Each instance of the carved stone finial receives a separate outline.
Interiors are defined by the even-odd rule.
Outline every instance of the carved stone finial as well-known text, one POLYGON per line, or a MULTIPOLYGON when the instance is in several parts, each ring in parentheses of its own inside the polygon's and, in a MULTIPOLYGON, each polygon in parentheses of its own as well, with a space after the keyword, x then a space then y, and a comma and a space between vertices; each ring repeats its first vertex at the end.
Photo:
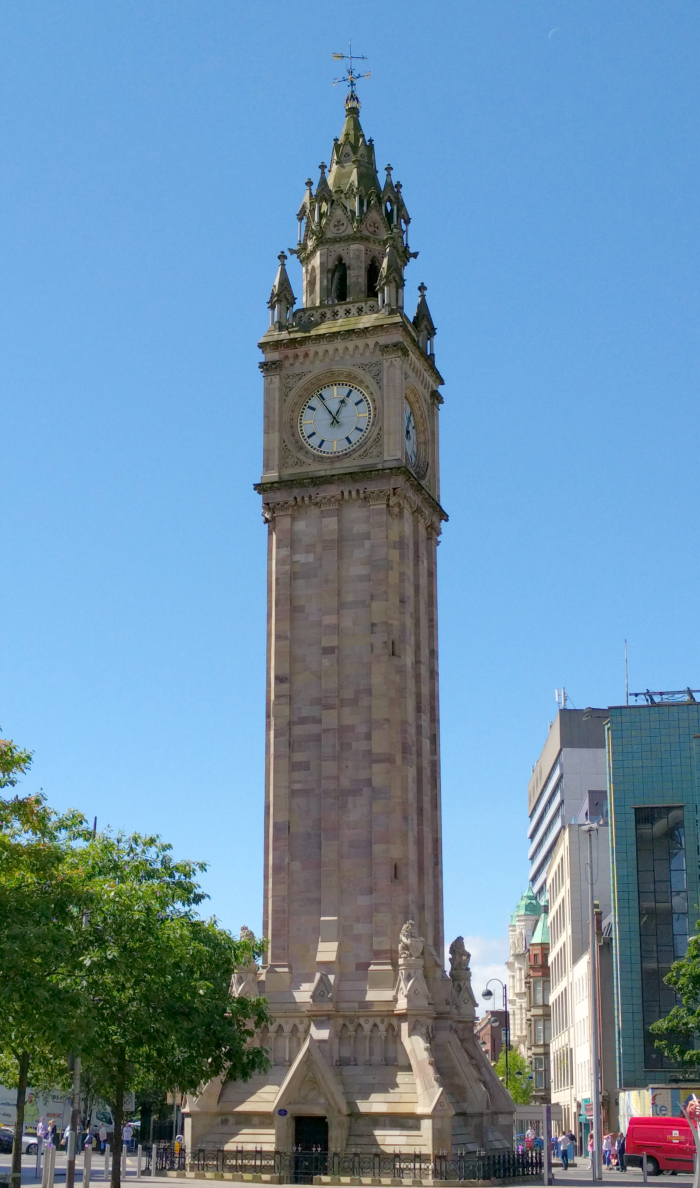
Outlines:
POLYGON ((243 940, 250 941, 251 943, 255 941, 255 936, 253 932, 247 926, 243 925, 240 930, 240 939, 243 940))

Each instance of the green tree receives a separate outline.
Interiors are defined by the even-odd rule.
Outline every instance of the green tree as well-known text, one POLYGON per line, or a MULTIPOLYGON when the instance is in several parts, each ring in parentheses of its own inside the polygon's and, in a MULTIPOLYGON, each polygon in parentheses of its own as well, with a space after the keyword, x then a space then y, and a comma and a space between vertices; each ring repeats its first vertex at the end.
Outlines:
POLYGON ((508 1047, 508 1075, 506 1079, 505 1047, 503 1048, 494 1066, 496 1074, 509 1091, 515 1104, 529 1104, 532 1098, 533 1082, 531 1071, 527 1062, 519 1050, 508 1047))
MULTIPOLYGON (((694 1073, 700 1069, 700 935, 695 934, 689 941, 686 956, 675 962, 664 980, 667 985, 673 988, 681 999, 681 1003, 673 1008, 666 1017, 653 1024, 649 1029, 655 1038, 656 1045, 670 1060, 694 1073)), ((700 921, 696 930, 700 931, 700 921)))
MULTIPOLYGON (((67 1071, 62 1056, 66 1049, 67 1034, 78 1003, 65 978, 66 960, 73 946, 73 936, 80 909, 81 882, 76 883, 71 857, 74 845, 84 836, 84 823, 78 813, 58 814, 47 807, 41 795, 0 799, 0 1055, 0 1075, 4 1084, 17 1088, 17 1111, 11 1173, 14 1184, 21 1180, 21 1142, 27 1086, 30 1078, 35 1087, 60 1085, 67 1071)), ((12 787, 31 764, 31 755, 8 740, 0 740, 0 787, 12 787)))
POLYGON ((80 969, 74 974, 73 991, 82 997, 80 1054, 98 1093, 109 1102, 115 1119, 112 1188, 119 1188, 123 1096, 128 1090, 194 1093, 211 1077, 246 1078, 269 1065, 266 1051, 250 1044, 256 1028, 268 1020, 265 1000, 234 999, 229 990, 234 969, 262 951, 261 943, 235 939, 212 919, 204 920, 197 914, 204 897, 195 877, 205 868, 201 863, 172 860, 170 848, 158 838, 101 834, 75 854, 90 893, 80 943, 80 969))

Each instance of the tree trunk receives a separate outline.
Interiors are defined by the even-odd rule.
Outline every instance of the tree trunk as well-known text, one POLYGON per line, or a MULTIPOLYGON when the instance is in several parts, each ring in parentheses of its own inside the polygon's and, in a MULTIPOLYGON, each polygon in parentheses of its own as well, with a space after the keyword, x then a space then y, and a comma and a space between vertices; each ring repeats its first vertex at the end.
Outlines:
POLYGON ((22 1139, 23 1134, 26 1094, 30 1060, 30 1053, 22 1052, 18 1061, 18 1079, 16 1117, 12 1154, 11 1173, 11 1188, 20 1188, 21 1180, 22 1139))
POLYGON ((125 1047, 120 1047, 117 1058, 116 1099, 113 1108, 114 1126, 112 1152, 111 1188, 120 1188, 122 1139, 124 1108, 123 1109, 126 1075, 126 1052, 125 1047))

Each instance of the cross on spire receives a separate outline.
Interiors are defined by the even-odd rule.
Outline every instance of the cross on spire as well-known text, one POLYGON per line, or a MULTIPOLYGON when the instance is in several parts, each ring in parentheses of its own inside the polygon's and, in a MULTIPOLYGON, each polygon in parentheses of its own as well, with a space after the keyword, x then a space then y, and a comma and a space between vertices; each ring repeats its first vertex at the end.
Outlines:
POLYGON ((353 96, 357 99, 355 85, 358 80, 363 79, 369 79, 371 76, 371 71, 360 73, 355 70, 353 63, 367 60, 366 55, 352 55, 352 44, 350 40, 349 45, 350 54, 334 53, 333 60, 346 60, 350 63, 346 69, 346 74, 341 78, 335 78, 333 81, 333 86, 347 82, 349 89, 349 96, 353 96))

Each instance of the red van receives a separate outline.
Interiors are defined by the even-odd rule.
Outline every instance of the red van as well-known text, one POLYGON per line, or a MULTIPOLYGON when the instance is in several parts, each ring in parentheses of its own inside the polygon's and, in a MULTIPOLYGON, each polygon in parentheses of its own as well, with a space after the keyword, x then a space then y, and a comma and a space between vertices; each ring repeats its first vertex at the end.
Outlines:
POLYGON ((653 1117, 630 1117, 626 1137, 625 1159, 632 1166, 641 1166, 643 1152, 647 1153, 647 1166, 649 1174, 656 1175, 663 1171, 675 1171, 692 1172, 695 1149, 694 1138, 688 1121, 683 1117, 653 1117))

